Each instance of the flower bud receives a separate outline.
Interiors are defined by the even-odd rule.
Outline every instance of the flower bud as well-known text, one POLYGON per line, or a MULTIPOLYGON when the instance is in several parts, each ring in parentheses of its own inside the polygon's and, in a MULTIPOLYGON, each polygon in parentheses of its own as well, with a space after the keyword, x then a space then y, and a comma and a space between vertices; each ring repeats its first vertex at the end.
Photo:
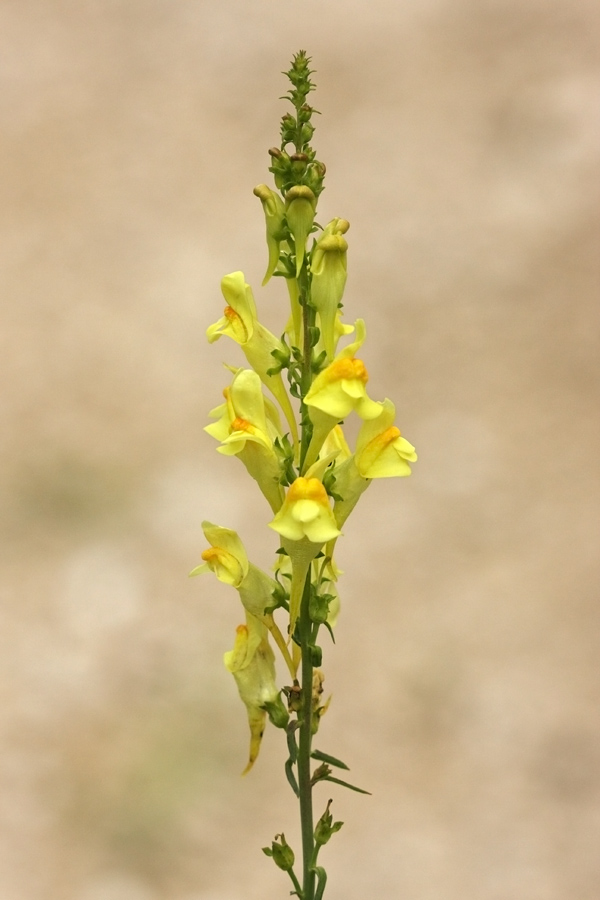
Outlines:
POLYGON ((272 858, 278 867, 284 871, 290 871, 293 867, 295 860, 295 856, 293 850, 287 843, 284 834, 277 835, 270 848, 262 848, 264 853, 272 858))
POLYGON ((275 147, 268 150, 272 160, 272 164, 268 170, 273 173, 276 186, 280 191, 288 181, 289 183, 290 158, 286 152, 275 147))
POLYGON ((307 238, 312 229, 316 207, 316 198, 312 190, 305 185, 296 185, 288 191, 286 198, 286 217, 289 228, 294 238, 296 259, 296 278, 300 273, 305 254, 307 238))
POLYGON ((270 722, 276 727, 285 729, 289 722, 289 713, 279 694, 275 700, 266 702, 264 707, 269 717, 270 722))
POLYGON ((316 824, 314 835, 317 846, 321 846, 327 843, 333 834, 340 830, 343 824, 341 821, 333 822, 333 818, 330 812, 331 801, 329 799, 325 812, 316 824))
POLYGON ((292 171, 297 177, 302 175, 306 170, 309 159, 308 155, 304 153, 295 153, 290 157, 291 161, 291 167, 292 171))
POLYGON ((266 237, 268 249, 268 263, 267 270, 262 282, 263 286, 268 282, 276 268, 279 260, 280 245, 285 235, 285 210, 283 202, 278 194, 274 192, 265 184, 261 184, 254 188, 253 192, 261 201, 265 215, 266 225, 266 237))
POLYGON ((312 281, 311 286, 311 302, 318 312, 321 333, 328 359, 332 360, 335 353, 336 338, 336 319, 339 305, 342 299, 347 277, 347 253, 348 245, 343 235, 349 229, 349 223, 343 219, 334 219, 327 227, 314 249, 311 262, 312 281))

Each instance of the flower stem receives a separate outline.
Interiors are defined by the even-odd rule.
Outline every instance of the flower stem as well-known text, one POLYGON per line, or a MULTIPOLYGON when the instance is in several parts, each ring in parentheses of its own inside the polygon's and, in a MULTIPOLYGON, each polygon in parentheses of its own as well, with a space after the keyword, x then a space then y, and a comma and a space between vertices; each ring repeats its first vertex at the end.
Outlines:
POLYGON ((299 631, 301 639, 302 661, 302 705, 299 731, 298 758, 297 762, 303 862, 303 900, 314 900, 314 890, 315 876, 312 870, 314 847, 314 833, 312 799, 311 768, 312 718, 313 713, 312 694, 313 667, 310 643, 312 626, 309 614, 309 605, 311 578, 309 570, 305 584, 299 619, 299 631))

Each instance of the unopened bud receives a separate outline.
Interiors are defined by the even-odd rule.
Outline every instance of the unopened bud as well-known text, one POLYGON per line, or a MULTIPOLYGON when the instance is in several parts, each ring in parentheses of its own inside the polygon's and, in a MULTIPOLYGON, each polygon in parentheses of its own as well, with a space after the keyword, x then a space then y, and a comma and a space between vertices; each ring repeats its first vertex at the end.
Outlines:
POLYGON ((304 259, 307 239, 312 229, 316 206, 316 198, 312 190, 305 185, 296 185, 289 190, 286 196, 286 217, 289 228, 294 238, 296 258, 296 277, 299 276, 304 259))
POLYGON ((270 848, 262 848, 265 855, 272 857, 277 866, 284 871, 288 871, 292 869, 295 860, 295 856, 293 850, 288 844, 283 833, 280 835, 276 835, 275 839, 272 843, 270 848))
POLYGON ((280 196, 263 183, 254 188, 253 192, 261 201, 265 215, 266 227, 266 237, 268 249, 268 266, 262 284, 266 284, 274 272, 279 260, 280 244, 285 235, 285 209, 280 196))

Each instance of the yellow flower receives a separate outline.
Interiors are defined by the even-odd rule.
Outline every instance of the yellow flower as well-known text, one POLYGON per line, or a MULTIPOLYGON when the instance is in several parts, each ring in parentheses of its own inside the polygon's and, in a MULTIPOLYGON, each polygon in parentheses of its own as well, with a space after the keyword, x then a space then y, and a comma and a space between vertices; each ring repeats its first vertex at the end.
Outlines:
POLYGON ((363 419, 376 418, 380 413, 380 406, 367 396, 366 385, 369 375, 362 360, 354 358, 338 357, 316 377, 305 399, 306 405, 329 415, 338 422, 354 411, 363 419))
POLYGON ((205 431, 222 443, 218 451, 226 455, 237 455, 246 467, 250 475, 255 479, 274 512, 278 511, 283 501, 284 493, 280 484, 281 466, 273 445, 273 439, 282 433, 278 414, 273 404, 264 397, 259 376, 252 370, 240 369, 236 372, 231 386, 224 391, 225 403, 211 411, 210 415, 219 419, 205 427, 205 431))
POLYGON ((266 724, 267 714, 264 708, 265 704, 277 702, 279 694, 275 679, 274 655, 268 641, 267 628, 256 617, 246 614, 246 625, 238 625, 233 649, 224 654, 224 663, 235 679, 240 697, 246 707, 250 731, 250 746, 248 763, 242 774, 246 774, 252 767, 259 753, 262 738, 266 724))
MULTIPOLYGON (((317 555, 326 541, 334 540, 341 533, 337 527, 325 488, 318 477, 298 477, 289 488, 283 506, 269 526, 282 536, 282 545, 290 557, 292 568, 292 580, 290 588, 290 612, 289 635, 292 636, 300 610, 302 595, 307 574, 312 561, 317 555)), ((294 658, 296 667, 299 662, 297 653, 294 658)))
POLYGON ((381 415, 375 419, 364 422, 359 432, 355 453, 335 468, 335 491, 343 499, 335 501, 334 512, 336 523, 341 528, 363 493, 374 478, 403 477, 411 474, 410 463, 416 461, 417 457, 414 446, 402 437, 399 429, 393 424, 395 417, 395 406, 387 398, 381 405, 381 415))
POLYGON ((269 526, 286 538, 293 541, 299 541, 305 538, 314 543, 323 543, 339 535, 330 505, 327 493, 321 481, 317 478, 298 477, 289 488, 283 505, 269 526))
POLYGON ((242 272, 235 272, 222 278, 221 288, 228 305, 225 309, 223 317, 207 329, 207 336, 210 344, 224 335, 228 335, 240 345, 251 367, 273 394, 279 403, 289 425, 293 440, 297 443, 298 438, 295 417, 280 373, 268 375, 268 371, 277 365, 271 351, 282 351, 282 343, 258 321, 256 306, 250 286, 246 283, 242 272))
POLYGON ((355 456, 356 465, 361 476, 368 479, 403 476, 411 475, 410 463, 417 460, 415 449, 401 434, 400 430, 393 424, 395 419, 395 406, 390 400, 384 399, 381 415, 374 420, 364 422, 358 435, 355 456))
POLYGON ((211 546, 200 555, 204 562, 190 572, 191 577, 211 570, 220 581, 232 586, 238 590, 242 603, 247 611, 258 618, 262 618, 273 604, 273 591, 278 588, 276 582, 263 571, 249 562, 244 546, 238 534, 233 530, 204 521, 202 527, 205 536, 211 546))
POLYGON ((364 420, 377 418, 382 410, 382 405, 370 399, 366 391, 368 374, 364 363, 354 355, 365 339, 366 333, 364 321, 359 319, 356 323, 356 339, 339 353, 336 357, 315 379, 305 398, 313 426, 313 435, 306 455, 305 466, 311 466, 317 458, 324 442, 333 427, 346 417, 350 412, 355 411, 364 420))
POLYGON ((336 465, 349 458, 352 454, 344 435, 341 425, 335 425, 326 438, 321 449, 321 455, 326 456, 335 454, 336 465))
POLYGON ((214 573, 219 580, 236 588, 240 586, 249 571, 249 561, 243 543, 235 531, 205 521, 201 524, 207 541, 212 545, 200 555, 205 562, 193 569, 190 575, 194 576, 210 570, 214 573))

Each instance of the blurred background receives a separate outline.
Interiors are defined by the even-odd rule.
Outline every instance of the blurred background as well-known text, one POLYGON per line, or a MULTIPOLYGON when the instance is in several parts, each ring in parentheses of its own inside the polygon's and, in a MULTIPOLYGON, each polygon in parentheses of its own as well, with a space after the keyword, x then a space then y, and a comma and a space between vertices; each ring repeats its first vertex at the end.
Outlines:
POLYGON ((263 211, 251 188, 269 179, 267 149, 278 142, 285 70, 295 50, 307 49, 317 73, 315 149, 329 169, 318 219, 346 216, 351 221, 346 318, 366 318, 370 394, 395 400, 400 428, 420 453, 412 478, 372 484, 339 544, 342 605, 335 648, 325 645, 326 690, 334 695, 317 745, 351 764, 351 778, 374 796, 324 789, 317 794, 318 814, 330 795, 344 827, 322 854, 330 876, 327 900, 598 900, 600 888, 600 628, 598 602, 598 395, 600 10, 594 0, 339 0, 292 2, 222 0, 4 0, 0 7, 1 239, 2 276, 0 478, 2 547, 0 685, 0 896, 5 900, 260 900, 288 896, 289 882, 259 850, 281 829, 296 844, 296 807, 284 777, 282 735, 270 728, 253 773, 241 780, 248 740, 244 710, 221 660, 241 619, 237 597, 213 578, 187 579, 205 544, 199 524, 204 517, 239 530, 256 564, 269 568, 276 542, 268 528, 269 509, 237 461, 221 457, 202 428, 229 378, 221 363, 242 364, 241 351, 226 339, 209 348, 204 330, 222 314, 221 276, 240 268, 254 287, 262 321, 279 334, 288 315, 282 283, 259 287, 266 264, 263 211))

